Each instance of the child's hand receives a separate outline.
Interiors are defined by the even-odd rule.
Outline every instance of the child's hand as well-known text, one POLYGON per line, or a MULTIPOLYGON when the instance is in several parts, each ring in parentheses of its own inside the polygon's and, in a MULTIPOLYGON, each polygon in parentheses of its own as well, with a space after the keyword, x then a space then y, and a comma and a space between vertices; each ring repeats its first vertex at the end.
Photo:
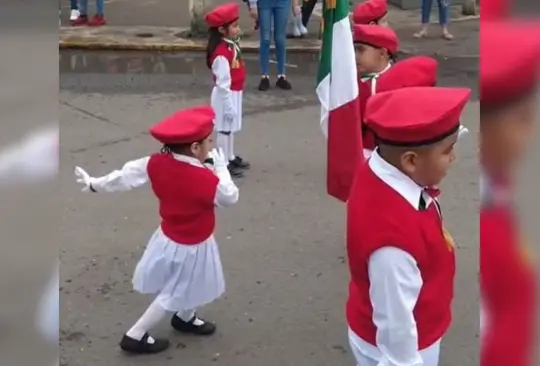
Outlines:
POLYGON ((92 189, 91 188, 92 179, 91 178, 87 172, 81 168, 77 166, 76 168, 75 166, 75 174, 77 183, 84 185, 82 189, 83 192, 87 192, 92 189))
POLYGON ((297 16, 301 15, 301 6, 297 5, 296 4, 293 8, 293 12, 295 16, 297 16))

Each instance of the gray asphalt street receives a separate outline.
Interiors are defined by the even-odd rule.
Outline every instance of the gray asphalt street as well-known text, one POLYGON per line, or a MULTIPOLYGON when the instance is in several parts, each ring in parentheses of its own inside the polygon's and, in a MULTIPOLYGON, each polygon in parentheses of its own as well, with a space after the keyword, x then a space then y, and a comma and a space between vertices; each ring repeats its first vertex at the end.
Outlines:
MULTIPOLYGON (((134 267, 158 221, 156 201, 147 187, 124 194, 91 196, 80 192, 73 178, 73 165, 80 165, 96 176, 120 167, 125 161, 152 153, 160 147, 146 134, 148 126, 177 109, 208 101, 211 78, 197 55, 62 52, 60 58, 60 107, 62 140, 60 186, 65 202, 61 225, 62 300, 61 352, 64 365, 75 366, 139 365, 156 362, 161 365, 292 366, 353 365, 353 360, 348 348, 344 310, 348 277, 344 249, 344 206, 325 194, 325 156, 324 141, 318 125, 319 107, 314 93, 316 60, 290 58, 289 76, 295 90, 288 92, 273 90, 266 93, 254 91, 258 78, 251 73, 245 99, 245 129, 239 138, 239 152, 252 162, 252 170, 240 181, 241 199, 238 206, 220 213, 217 236, 223 258, 228 290, 225 297, 201 311, 202 315, 218 322, 218 333, 207 340, 174 335, 166 323, 156 333, 170 337, 174 346, 166 353, 151 357, 134 358, 122 355, 116 347, 121 335, 140 315, 151 299, 132 292, 130 281, 134 267)), ((478 194, 475 139, 472 133, 459 146, 460 158, 444 186, 444 207, 449 227, 459 245, 459 267, 456 285, 455 320, 451 333, 445 338, 442 366, 476 366, 478 362, 477 216, 478 194)), ((448 61, 441 70, 442 85, 466 85, 475 83, 474 65, 448 61)), ((475 132, 478 123, 477 102, 472 101, 465 110, 464 123, 475 132)), ((256 69, 256 62, 248 59, 248 69, 256 69)))

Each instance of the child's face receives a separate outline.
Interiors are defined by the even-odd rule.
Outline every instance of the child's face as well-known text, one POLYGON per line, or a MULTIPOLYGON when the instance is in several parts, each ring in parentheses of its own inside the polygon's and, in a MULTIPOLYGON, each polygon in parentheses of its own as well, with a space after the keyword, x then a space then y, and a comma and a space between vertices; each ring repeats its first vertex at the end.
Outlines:
POLYGON ((225 36, 230 39, 234 39, 240 36, 241 34, 241 29, 239 25, 239 21, 237 20, 232 23, 228 25, 224 31, 224 36, 225 36))
POLYGON ((538 97, 534 94, 499 111, 494 111, 492 115, 481 115, 481 132, 480 136, 481 156, 482 161, 493 174, 500 174, 504 176, 510 173, 518 164, 530 143, 534 125, 536 108, 535 99, 538 97))
POLYGON ((454 147, 458 138, 458 132, 435 144, 417 149, 412 151, 406 151, 401 156, 401 163, 403 171, 409 176, 418 184, 424 187, 433 186, 437 186, 443 180, 456 157, 454 147))
POLYGON ((209 152, 212 150, 213 146, 213 134, 210 134, 207 138, 200 142, 201 143, 197 142, 193 143, 190 147, 192 155, 198 159, 199 161, 204 162, 208 157, 209 152))
POLYGON ((357 71, 360 74, 364 74, 378 72, 382 71, 388 64, 389 60, 388 54, 386 50, 373 47, 368 45, 360 44, 355 44, 355 55, 356 59, 357 71))

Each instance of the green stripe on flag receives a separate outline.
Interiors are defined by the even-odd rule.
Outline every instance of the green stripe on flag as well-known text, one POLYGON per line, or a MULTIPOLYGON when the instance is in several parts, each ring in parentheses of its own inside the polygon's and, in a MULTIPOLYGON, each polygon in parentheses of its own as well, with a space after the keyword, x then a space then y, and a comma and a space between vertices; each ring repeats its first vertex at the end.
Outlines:
POLYGON ((331 70, 332 50, 334 24, 349 16, 349 7, 348 0, 323 0, 323 24, 324 28, 322 38, 322 42, 318 75, 318 83, 319 83, 330 74, 331 70))

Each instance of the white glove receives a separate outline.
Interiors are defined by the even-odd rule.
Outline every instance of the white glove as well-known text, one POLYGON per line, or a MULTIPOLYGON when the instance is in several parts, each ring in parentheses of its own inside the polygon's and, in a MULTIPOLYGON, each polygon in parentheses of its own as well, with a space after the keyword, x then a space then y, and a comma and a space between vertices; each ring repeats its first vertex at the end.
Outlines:
POLYGON ((232 112, 225 112, 223 116, 224 122, 228 124, 232 124, 234 122, 235 118, 235 114, 232 112))
POLYGON ((92 179, 87 172, 83 169, 77 166, 76 168, 75 166, 75 174, 77 183, 82 184, 85 186, 82 188, 82 192, 87 192, 91 189, 90 188, 92 181, 92 179))
POLYGON ((226 170, 228 165, 228 161, 223 152, 221 148, 217 149, 214 148, 212 151, 212 155, 214 163, 214 168, 217 170, 226 170))

